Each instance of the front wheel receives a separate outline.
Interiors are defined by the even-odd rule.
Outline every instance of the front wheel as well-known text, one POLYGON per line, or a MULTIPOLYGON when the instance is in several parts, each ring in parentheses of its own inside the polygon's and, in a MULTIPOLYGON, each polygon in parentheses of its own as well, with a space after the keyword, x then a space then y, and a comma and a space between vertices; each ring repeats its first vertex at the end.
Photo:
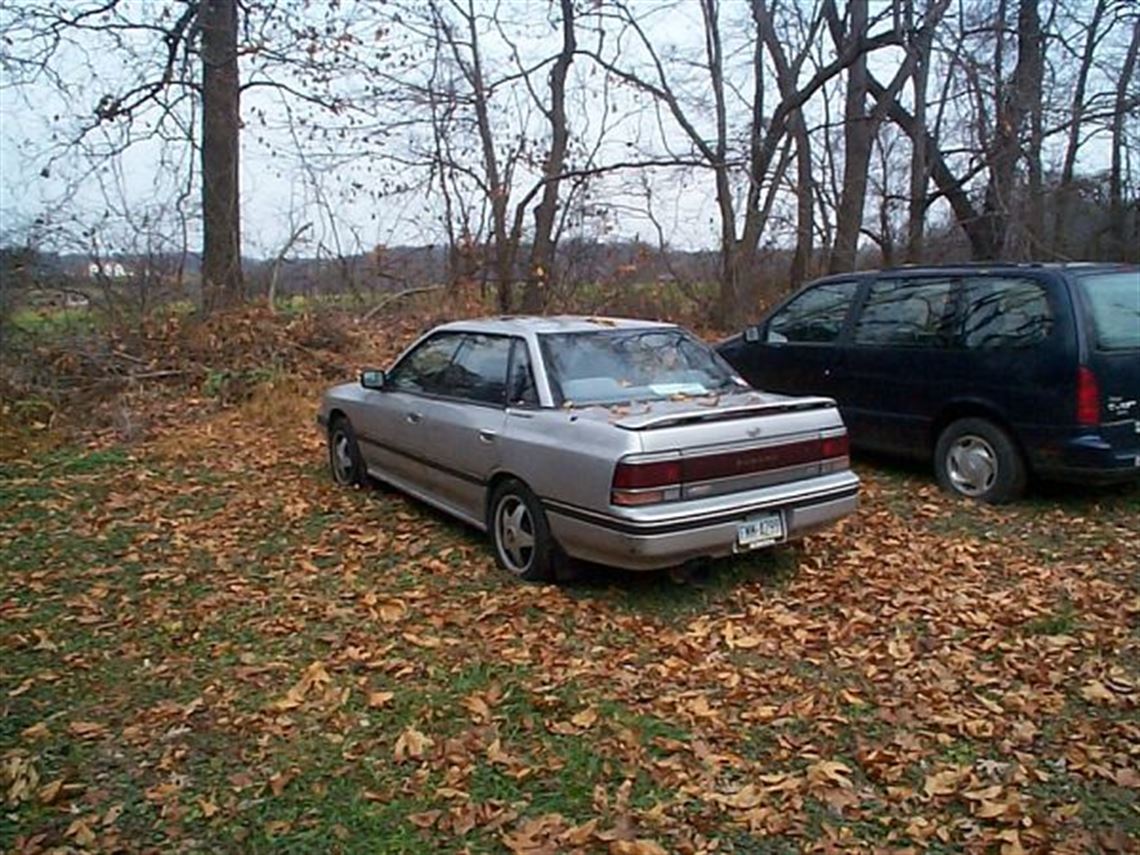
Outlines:
POLYGON ((935 451, 935 469, 939 484, 948 491, 989 503, 1001 503, 1019 497, 1024 490, 1027 476, 1025 464, 1019 450, 1007 432, 990 421, 980 418, 963 418, 952 423, 940 434, 935 451))
POLYGON ((328 434, 328 448, 330 471, 335 483, 346 486, 360 486, 366 482, 366 472, 364 462, 351 424, 346 418, 338 417, 330 424, 328 434))
POLYGON ((493 490, 490 499, 489 527, 497 564, 512 574, 527 581, 549 581, 556 577, 556 565, 560 557, 559 549, 550 532, 546 516, 536 496, 522 483, 514 479, 502 482, 493 490))

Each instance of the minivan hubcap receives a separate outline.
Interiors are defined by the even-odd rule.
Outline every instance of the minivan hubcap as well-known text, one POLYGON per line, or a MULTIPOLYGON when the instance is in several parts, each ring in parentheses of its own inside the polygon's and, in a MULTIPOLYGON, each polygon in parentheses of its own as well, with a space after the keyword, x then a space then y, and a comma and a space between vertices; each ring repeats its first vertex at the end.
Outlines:
POLYGON ((496 539, 501 557, 511 572, 519 574, 526 572, 533 559, 535 541, 533 520, 524 502, 516 496, 510 495, 503 498, 499 503, 496 515, 496 539))
POLYGON ((949 449, 947 463, 948 475, 955 489, 968 496, 978 496, 992 488, 996 480, 998 472, 997 456, 992 446, 983 438, 975 435, 969 435, 959 438, 949 449))

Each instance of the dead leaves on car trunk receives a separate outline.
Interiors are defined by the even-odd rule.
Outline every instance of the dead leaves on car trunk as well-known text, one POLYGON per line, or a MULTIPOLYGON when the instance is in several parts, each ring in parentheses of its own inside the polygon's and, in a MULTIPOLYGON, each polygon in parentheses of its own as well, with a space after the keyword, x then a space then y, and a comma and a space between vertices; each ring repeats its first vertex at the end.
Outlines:
POLYGON ((380 490, 339 491, 323 475, 323 440, 310 424, 315 389, 297 388, 205 416, 182 416, 140 447, 5 469, 5 513, 0 523, 1 700, 11 739, 0 751, 0 789, 15 851, 298 848, 318 837, 329 850, 366 850, 391 837, 411 851, 577 852, 646 855, 758 850, 1050 852, 1129 851, 1140 828, 1138 506, 1135 493, 991 510, 946 499, 924 477, 868 472, 860 513, 796 547, 717 566, 707 588, 615 573, 569 588, 520 585, 498 572, 483 539, 411 502, 380 490))

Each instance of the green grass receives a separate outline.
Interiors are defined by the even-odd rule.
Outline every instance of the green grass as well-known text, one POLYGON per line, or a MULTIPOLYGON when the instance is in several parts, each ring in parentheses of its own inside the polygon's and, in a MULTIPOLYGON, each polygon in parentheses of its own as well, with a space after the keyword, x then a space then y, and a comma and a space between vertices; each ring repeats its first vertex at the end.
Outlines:
POLYGON ((4 686, 0 741, 34 764, 42 785, 61 779, 77 788, 50 805, 35 796, 0 813, 0 840, 41 832, 51 846, 71 845, 65 832, 77 818, 91 818, 96 834, 113 804, 123 813, 106 827, 130 848, 265 852, 503 852, 502 834, 545 814, 563 815, 566 827, 597 819, 602 830, 624 822, 672 851, 694 827, 726 852, 793 852, 838 834, 854 848, 905 845, 904 829, 916 813, 947 824, 949 839, 925 841, 931 851, 963 849, 968 807, 958 798, 895 804, 863 759, 897 756, 898 783, 919 790, 932 769, 1011 761, 1001 735, 971 737, 937 720, 989 699, 1039 728, 1032 750, 1052 776, 1021 788, 1034 817, 1077 801, 1079 827, 1138 834, 1135 792, 1083 771, 1051 766, 1075 741, 1104 748, 1105 765, 1125 756, 1130 707, 1085 702, 1080 688, 1096 674, 1136 679, 1128 628, 1102 603, 1129 570, 1087 562, 1115 531, 1135 532, 1135 495, 1126 491, 1051 507, 1028 502, 990 518, 929 491, 912 475, 868 473, 885 491, 864 510, 893 540, 873 529, 708 563, 686 580, 588 567, 582 581, 560 587, 522 585, 495 569, 485 538, 414 502, 380 490, 336 491, 327 483, 314 446, 285 453, 271 472, 187 452, 176 463, 141 445, 132 450, 63 450, 0 468, 0 681, 4 686), (838 811, 814 785, 764 796, 783 831, 750 833, 712 798, 777 773, 802 781, 822 758, 849 767, 858 801, 838 811), (909 550, 909 536, 969 544, 995 569, 974 575, 892 572, 886 558, 909 550), (1012 707, 1004 693, 1028 692, 1037 677, 1024 667, 1056 635, 1105 639, 1103 646, 1076 647, 1049 667, 1063 670, 1065 707, 1012 707), (1080 535, 1057 541, 1047 562, 1034 539, 1008 536, 1022 526, 1047 531, 1056 517, 1084 520, 1080 535), (459 838, 445 826, 466 807, 512 814, 499 829, 476 826, 459 838), (1027 597, 1035 608, 995 631, 962 620, 975 609, 1016 610, 1027 597), (434 741, 420 757, 395 758, 410 727, 434 741), (725 642, 728 624, 765 643, 732 649, 725 642), (887 641, 906 642, 915 657, 895 665, 887 641), (871 539, 874 557, 852 567, 849 556, 871 539), (287 704, 315 662, 320 679, 287 704), (408 819, 440 810, 440 821, 425 830, 408 819), (106 729, 86 738, 69 730, 86 721, 106 729), (281 772, 297 773, 278 793, 270 782, 281 772), (48 732, 38 740, 23 734, 42 721, 48 732), (1085 562, 1088 575, 1063 573, 1072 562, 1085 562), (1043 582, 1037 569, 1055 565, 1058 575, 1043 582), (750 720, 762 706, 782 712, 750 720))

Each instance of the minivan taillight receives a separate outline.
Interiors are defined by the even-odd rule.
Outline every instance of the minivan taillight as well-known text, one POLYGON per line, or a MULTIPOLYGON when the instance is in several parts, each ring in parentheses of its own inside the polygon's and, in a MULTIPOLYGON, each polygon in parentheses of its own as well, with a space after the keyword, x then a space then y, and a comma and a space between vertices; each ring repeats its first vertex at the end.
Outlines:
POLYGON ((1100 423, 1100 396, 1097 378, 1091 369, 1086 366, 1079 366, 1077 373, 1076 398, 1076 419, 1078 424, 1084 426, 1094 426, 1100 423))

